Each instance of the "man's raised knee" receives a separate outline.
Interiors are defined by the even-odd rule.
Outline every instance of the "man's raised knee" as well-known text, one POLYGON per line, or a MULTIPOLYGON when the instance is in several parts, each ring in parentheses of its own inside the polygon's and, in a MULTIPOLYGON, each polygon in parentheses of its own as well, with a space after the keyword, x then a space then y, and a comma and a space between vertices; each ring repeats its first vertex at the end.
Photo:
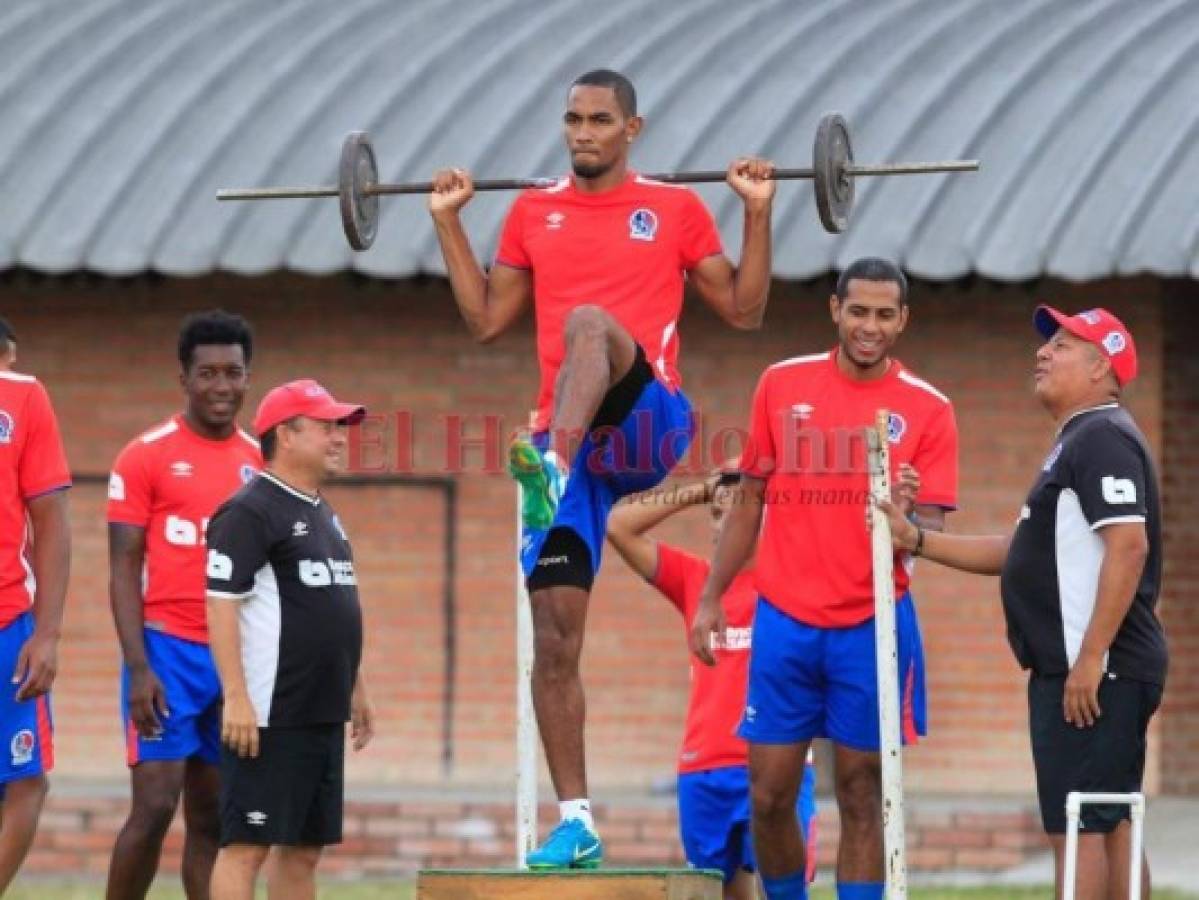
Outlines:
POLYGON ((597 305, 593 304, 584 304, 573 308, 568 314, 565 322, 564 337, 567 345, 580 338, 588 338, 601 339, 605 337, 613 321, 607 312, 597 305))

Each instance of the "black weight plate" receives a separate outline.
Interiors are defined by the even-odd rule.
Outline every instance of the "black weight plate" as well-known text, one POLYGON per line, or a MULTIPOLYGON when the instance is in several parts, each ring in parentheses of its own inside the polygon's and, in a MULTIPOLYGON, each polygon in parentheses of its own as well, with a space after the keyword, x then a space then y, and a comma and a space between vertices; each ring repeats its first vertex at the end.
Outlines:
POLYGON ((814 187, 819 215, 825 230, 834 234, 843 232, 847 226, 854 200, 854 179, 845 172, 846 167, 852 165, 853 157, 848 126, 844 118, 835 112, 822 116, 817 129, 813 153, 814 187))
POLYGON ((343 144, 339 168, 339 201, 344 230, 350 245, 357 251, 368 250, 375 238, 379 217, 379 196, 365 194, 365 188, 378 182, 377 161, 367 132, 356 131, 348 134, 343 144))

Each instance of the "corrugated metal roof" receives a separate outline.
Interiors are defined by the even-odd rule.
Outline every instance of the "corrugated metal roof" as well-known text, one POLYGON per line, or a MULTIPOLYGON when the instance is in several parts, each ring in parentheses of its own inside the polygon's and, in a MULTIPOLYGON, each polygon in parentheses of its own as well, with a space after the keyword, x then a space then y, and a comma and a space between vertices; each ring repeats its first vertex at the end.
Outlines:
MULTIPOLYGON (((1191 0, 1064 2, 1057 0, 891 0, 876 2, 565 0, 285 0, 9 0, 0 7, 0 265, 54 272, 83 269, 118 275, 151 270, 174 273, 356 270, 388 278, 444 270, 421 198, 385 198, 379 240, 365 255, 348 251, 333 201, 217 204, 217 187, 333 182, 341 138, 355 127, 370 130, 387 180, 425 179, 440 164, 465 165, 481 177, 555 174, 567 166, 558 125, 567 84, 579 72, 602 65, 627 71, 637 85, 648 127, 633 154, 639 169, 721 168, 738 153, 760 153, 786 165, 808 165, 815 122, 824 111, 841 110, 852 124, 858 160, 982 158, 980 174, 861 180, 852 226, 840 237, 820 230, 809 183, 782 185, 777 200, 774 265, 781 277, 811 277, 866 253, 892 255, 918 276, 946 280, 973 272, 1008 281, 1048 275, 1081 280, 1142 271, 1199 277, 1199 5, 1191 0)), ((509 196, 478 196, 466 215, 479 255, 490 255, 509 196)), ((734 256, 740 241, 739 202, 725 187, 702 187, 734 256)))

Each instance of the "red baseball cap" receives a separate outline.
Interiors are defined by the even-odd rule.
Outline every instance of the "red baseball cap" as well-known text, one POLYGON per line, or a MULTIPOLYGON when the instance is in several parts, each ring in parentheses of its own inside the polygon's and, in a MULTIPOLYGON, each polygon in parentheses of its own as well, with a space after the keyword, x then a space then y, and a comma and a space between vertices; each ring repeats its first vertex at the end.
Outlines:
POLYGON ((1111 362, 1113 372, 1122 387, 1135 378, 1138 370, 1137 352, 1132 335, 1120 320, 1107 310, 1100 308, 1089 309, 1070 316, 1047 305, 1040 305, 1035 312, 1034 323, 1041 335, 1048 341, 1061 328, 1076 336, 1097 346, 1111 362))
POLYGON ((324 421, 337 421, 346 420, 347 424, 357 424, 366 414, 365 406, 339 402, 323 387, 313 379, 300 379, 275 387, 264 396, 257 409, 253 423, 254 433, 261 436, 275 426, 296 416, 301 416, 324 421))

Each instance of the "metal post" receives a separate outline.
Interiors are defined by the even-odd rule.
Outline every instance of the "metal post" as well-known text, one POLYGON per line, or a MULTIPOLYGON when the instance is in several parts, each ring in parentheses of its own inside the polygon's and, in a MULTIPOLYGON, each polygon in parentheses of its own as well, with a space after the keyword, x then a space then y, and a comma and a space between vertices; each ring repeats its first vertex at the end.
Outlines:
POLYGON ((522 490, 518 483, 516 490, 516 683, 516 757, 517 761, 515 806, 516 828, 516 868, 525 868, 526 856, 534 849, 537 832, 537 730, 532 703, 531 676, 534 654, 533 629, 530 603, 521 562, 521 553, 523 537, 522 508, 522 490))
POLYGON ((1146 805, 1144 794, 1139 792, 1119 793, 1087 792, 1070 792, 1066 798, 1067 831, 1063 865, 1063 900, 1074 900, 1076 884, 1078 836, 1082 806, 1086 804, 1121 804, 1130 806, 1131 831, 1129 891, 1130 900, 1140 900, 1143 850, 1143 828, 1146 805))
POLYGON ((1067 833, 1064 854, 1063 877, 1063 900, 1074 900, 1076 876, 1078 832, 1081 811, 1080 794, 1076 792, 1070 792, 1066 799, 1067 833))
MULTIPOLYGON (((875 604, 875 621, 882 788, 882 806, 886 893, 889 900, 906 900, 907 894, 901 736, 899 710, 899 686, 894 587, 894 553, 889 523, 885 515, 871 509, 872 556, 875 604)), ((868 430, 870 493, 873 499, 891 499, 888 442, 888 410, 878 410, 874 427, 868 430)))

